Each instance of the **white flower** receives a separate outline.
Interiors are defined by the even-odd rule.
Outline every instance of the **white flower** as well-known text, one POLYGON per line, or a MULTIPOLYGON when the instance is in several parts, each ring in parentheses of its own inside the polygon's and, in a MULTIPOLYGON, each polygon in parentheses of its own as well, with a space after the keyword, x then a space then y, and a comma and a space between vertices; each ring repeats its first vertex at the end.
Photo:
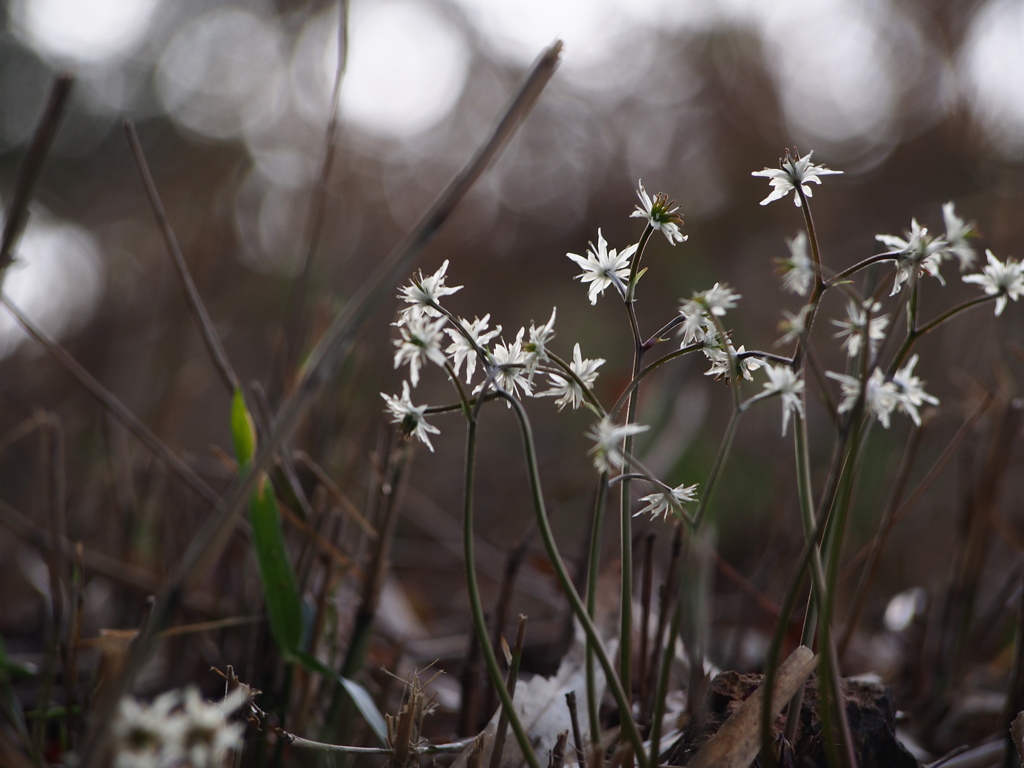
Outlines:
POLYGON ((918 408, 926 403, 937 405, 940 401, 935 397, 925 392, 921 380, 913 374, 913 370, 918 361, 918 355, 914 354, 905 366, 899 369, 893 376, 892 382, 897 400, 898 409, 910 416, 916 426, 920 426, 921 424, 918 408))
POLYGON ((447 327, 444 331, 453 339, 445 352, 452 357, 453 369, 456 377, 464 361, 466 366, 466 383, 470 383, 477 364, 478 356, 477 349, 485 348, 487 343, 501 332, 500 324, 491 330, 487 331, 490 315, 486 314, 483 319, 477 318, 470 322, 460 318, 461 330, 447 327))
POLYGON ((1016 301, 1024 291, 1024 268, 1021 263, 1008 258, 1005 263, 1000 262, 989 249, 986 253, 988 263, 984 268, 982 273, 969 275, 962 278, 964 282, 979 284, 988 296, 998 296, 995 308, 995 316, 1000 315, 1006 307, 1008 298, 1016 301))
POLYGON ((669 201, 667 195, 663 193, 658 194, 652 199, 645 190, 641 179, 637 193, 640 203, 632 213, 630 217, 640 217, 646 219, 651 227, 662 232, 671 245, 684 242, 687 238, 680 230, 682 218, 674 201, 669 201))
POLYGON ((401 397, 394 396, 381 393, 382 398, 386 401, 386 406, 392 417, 392 423, 399 424, 402 432, 407 437, 414 437, 420 440, 433 452, 433 447, 428 434, 439 434, 439 430, 425 421, 424 414, 427 406, 416 406, 412 404, 410 396, 410 387, 407 381, 402 382, 403 391, 401 397))
MULTIPOLYGON (((549 360, 547 345, 555 336, 554 327, 556 315, 556 308, 553 308, 549 321, 545 325, 538 327, 531 322, 529 333, 529 341, 523 342, 522 347, 524 354, 524 362, 525 372, 532 386, 533 376, 539 365, 549 360)), ((516 340, 522 337, 522 330, 516 340)))
POLYGON ((960 271, 964 272, 974 263, 976 256, 975 250, 968 242, 968 238, 974 235, 974 225, 965 223, 963 219, 956 215, 953 202, 948 202, 943 205, 942 209, 946 232, 945 237, 949 253, 958 259, 960 263, 960 271))
POLYGON ((440 347, 443 337, 441 328, 447 321, 443 317, 433 321, 425 315, 410 315, 394 325, 399 325, 401 338, 393 341, 398 348, 394 360, 396 370, 404 361, 409 363, 411 384, 415 387, 418 383, 420 366, 428 361, 432 361, 443 367, 447 361, 440 347))
POLYGON ((683 303, 680 310, 680 315, 684 318, 679 327, 678 334, 682 336, 681 347, 685 347, 695 342, 702 343, 711 325, 711 323, 705 315, 704 307, 695 301, 691 300, 683 303))
POLYGON ((804 388, 804 382, 789 365, 775 365, 764 368, 770 380, 765 383, 763 396, 779 395, 782 399, 783 407, 782 434, 784 437, 787 431, 788 423, 791 412, 803 416, 804 412, 803 408, 802 395, 804 388))
POLYGON ((127 697, 121 700, 113 725, 113 765, 117 768, 177 768, 182 765, 191 768, 222 768, 229 751, 239 751, 245 724, 231 720, 232 716, 249 696, 239 687, 219 703, 205 702, 193 686, 183 692, 170 691, 161 695, 148 705, 127 697))
POLYGON ((418 278, 413 278, 411 284, 401 289, 399 297, 411 305, 402 310, 397 324, 402 325, 414 317, 426 316, 431 317, 439 317, 443 314, 433 306, 444 296, 449 295, 461 290, 462 286, 448 287, 444 285, 445 273, 450 262, 446 259, 439 269, 432 275, 425 277, 420 272, 418 278))
POLYGON ((170 691, 158 696, 150 705, 127 696, 121 699, 113 724, 114 748, 114 768, 145 768, 169 765, 182 758, 182 720, 172 713, 180 704, 180 692, 170 691))
MULTIPOLYGON (((810 162, 813 151, 794 161, 787 148, 784 159, 780 160, 780 168, 776 169, 766 168, 762 171, 752 173, 752 176, 768 178, 773 190, 760 204, 765 205, 775 200, 780 199, 799 186, 805 196, 812 197, 812 190, 809 183, 821 184, 820 176, 838 174, 843 172, 828 169, 822 166, 815 166, 810 162)), ((797 193, 794 197, 794 202, 797 206, 801 205, 801 196, 797 193)))
MULTIPOLYGON (((720 346, 706 346, 701 350, 712 364, 710 369, 704 374, 719 379, 732 380, 734 372, 732 362, 735 357, 738 371, 745 380, 753 380, 753 372, 765 365, 764 361, 752 356, 739 358, 745 351, 745 347, 741 345, 738 349, 731 350, 731 346, 727 348, 720 346)), ((706 344, 710 337, 705 337, 706 344)))
POLYGON ((626 287, 624 281, 628 278, 630 269, 630 260, 636 250, 636 244, 631 245, 618 254, 615 249, 607 249, 607 244, 599 228, 596 248, 591 242, 585 258, 569 252, 565 255, 583 268, 583 273, 576 277, 583 283, 591 283, 588 292, 591 305, 595 305, 598 297, 609 285, 615 285, 620 294, 625 298, 626 287))
MULTIPOLYGON (((868 380, 865 401, 866 406, 886 429, 890 427, 890 415, 898 404, 898 395, 892 382, 886 381, 880 369, 876 368, 868 380)), ((838 413, 844 413, 850 410, 857 404, 861 394, 861 381, 853 376, 827 371, 826 376, 839 382, 843 393, 844 399, 838 408, 838 413)))
POLYGON ((684 515, 683 505, 691 502, 696 501, 696 484, 689 486, 682 485, 642 497, 641 501, 649 503, 632 516, 636 517, 648 513, 654 518, 661 516, 666 519, 673 513, 680 517, 684 515))
POLYGON ((677 333, 682 336, 681 348, 697 341, 713 347, 717 342, 717 332, 709 315, 720 317, 724 316, 727 310, 735 307, 736 301, 742 297, 725 283, 716 283, 711 289, 694 293, 691 299, 683 301, 679 314, 684 318, 677 333))
POLYGON ((599 471, 608 472, 621 469, 625 461, 622 451, 621 444, 626 437, 646 431, 649 427, 644 425, 632 424, 616 425, 606 415, 593 425, 587 435, 596 443, 588 453, 593 455, 593 461, 595 466, 599 471))
POLYGON ((716 283, 712 288, 693 298, 700 303, 712 314, 719 317, 724 316, 727 310, 735 307, 736 303, 742 296, 731 289, 726 283, 716 283))
POLYGON ((860 305, 850 300, 847 310, 847 319, 843 321, 832 319, 832 323, 842 329, 833 336, 837 339, 846 337, 843 345, 850 357, 858 357, 865 335, 869 341, 869 352, 873 356, 877 350, 879 342, 885 338, 885 331, 890 319, 885 315, 878 314, 882 307, 880 303, 867 301, 860 305))
POLYGON ((811 305, 804 305, 795 315, 785 310, 782 311, 783 319, 779 324, 779 330, 783 332, 783 336, 776 342, 778 346, 799 339, 804 332, 808 316, 811 309, 811 305))
POLYGON ((915 274, 919 276, 926 274, 936 277, 942 285, 946 284, 939 271, 942 258, 948 253, 948 245, 944 239, 931 237, 926 227, 921 227, 915 217, 911 224, 911 229, 905 238, 884 234, 876 235, 875 239, 901 255, 897 262, 897 270, 894 285, 890 297, 899 292, 903 283, 909 281, 915 274))
POLYGON ((208 702, 202 699, 196 688, 190 686, 185 692, 182 709, 180 715, 183 721, 182 736, 182 745, 188 765, 194 768, 221 768, 229 752, 238 751, 241 746, 244 727, 243 723, 230 721, 229 717, 245 701, 246 695, 241 689, 237 689, 220 703, 208 702))
MULTIPOLYGON (((573 377, 563 372, 548 372, 551 383, 551 389, 542 393, 538 396, 557 396, 556 404, 560 410, 566 405, 571 404, 574 410, 582 403, 584 395, 582 388, 573 377)), ((573 354, 573 360, 570 364, 570 369, 587 388, 592 387, 597 377, 597 369, 606 361, 602 359, 582 359, 579 343, 575 343, 573 354)))
POLYGON ((814 268, 809 252, 808 240, 805 232, 800 232, 794 238, 786 240, 790 251, 790 258, 779 260, 782 275, 783 289, 803 296, 807 294, 815 276, 814 268))
MULTIPOLYGON (((527 396, 532 395, 531 384, 524 375, 527 356, 522 347, 522 340, 525 330, 521 328, 515 341, 508 345, 502 341, 495 345, 491 354, 495 371, 494 376, 494 381, 497 386, 510 394, 515 395, 520 387, 527 396)), ((479 386, 476 392, 480 391, 479 386)))

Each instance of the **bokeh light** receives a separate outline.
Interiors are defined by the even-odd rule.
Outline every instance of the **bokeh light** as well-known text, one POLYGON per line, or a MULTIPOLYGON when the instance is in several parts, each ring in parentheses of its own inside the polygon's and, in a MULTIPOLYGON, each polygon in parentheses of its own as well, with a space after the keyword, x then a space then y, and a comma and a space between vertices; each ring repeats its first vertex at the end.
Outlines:
POLYGON ((12 27, 27 38, 30 44, 40 52, 63 63, 88 63, 131 54, 146 37, 159 0, 91 0, 87 3, 76 0, 15 0, 9 7, 9 21, 12 27))
MULTIPOLYGON (((88 321, 103 293, 103 272, 99 245, 94 236, 81 226, 55 219, 41 211, 37 211, 20 240, 15 262, 7 271, 4 282, 4 292, 32 321, 51 337, 62 337, 79 329, 88 321)), ((0 358, 8 355, 28 338, 10 314, 4 309, 0 315, 0 358)))
POLYGON ((962 91, 972 109, 984 127, 988 139, 999 153, 1016 159, 1024 158, 1024 48, 1024 5, 1013 0, 989 0, 979 11, 971 23, 961 56, 962 77, 962 91))

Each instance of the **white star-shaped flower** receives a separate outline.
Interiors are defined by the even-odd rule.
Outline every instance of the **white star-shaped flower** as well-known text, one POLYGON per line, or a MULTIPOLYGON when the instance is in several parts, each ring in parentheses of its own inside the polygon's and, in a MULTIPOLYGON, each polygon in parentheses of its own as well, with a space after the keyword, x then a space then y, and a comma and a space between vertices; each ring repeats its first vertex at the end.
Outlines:
POLYGON ((964 282, 977 284, 982 287, 986 294, 997 297, 994 315, 999 316, 1004 310, 1009 299, 1016 301, 1024 291, 1024 268, 1021 263, 1008 258, 1005 263, 999 261, 990 250, 985 250, 988 263, 983 269, 982 273, 968 275, 962 278, 964 282))
POLYGON ((710 313, 716 316, 721 317, 725 315, 727 310, 734 308, 737 302, 742 296, 734 291, 726 283, 716 283, 713 287, 703 293, 698 301, 703 304, 710 313))
POLYGON ((443 317, 433 321, 425 315, 412 315, 394 324, 399 326, 401 338, 393 341, 398 348, 394 358, 394 365, 396 369, 405 362, 409 363, 411 384, 415 387, 418 383, 420 367, 429 360, 443 367, 447 361, 439 345, 443 340, 442 326, 448 321, 443 317))
POLYGON ((490 315, 486 314, 483 318, 477 318, 472 322, 460 319, 461 330, 453 328, 446 328, 445 332, 452 338, 452 343, 447 347, 446 352, 452 359, 453 369, 456 377, 464 361, 466 368, 466 383, 470 383, 477 364, 478 356, 477 350, 485 348, 489 341, 501 333, 500 324, 491 330, 487 331, 490 315))
MULTIPOLYGON (((892 382, 886 381, 880 369, 876 368, 868 380, 865 401, 866 405, 886 430, 890 425, 890 415, 898 404, 898 395, 892 382)), ((859 400, 861 393, 861 383, 858 378, 844 374, 827 371, 826 376, 839 382, 845 399, 838 406, 838 413, 844 413, 852 409, 859 400)))
POLYGON ((529 331, 529 340, 522 343, 524 355, 525 372, 532 385, 533 377, 539 365, 549 360, 547 345, 555 337, 554 326, 556 315, 556 308, 553 308, 552 313, 547 323, 541 326, 536 326, 532 322, 529 331))
POLYGON ((220 703, 206 702, 193 685, 185 690, 180 717, 183 721, 182 742, 186 758, 182 764, 193 766, 223 766, 229 752, 235 752, 241 748, 244 731, 244 723, 229 720, 229 716, 239 707, 245 698, 244 694, 239 698, 240 689, 220 703))
POLYGON ((893 375, 892 382, 897 400, 897 408, 911 417, 916 426, 921 426, 921 421, 918 408, 926 403, 936 405, 940 402, 937 398, 925 392, 923 388, 923 383, 918 377, 913 375, 913 370, 918 361, 918 355, 914 354, 905 365, 893 375))
POLYGON ((790 258, 779 260, 783 286, 784 289, 802 296, 807 294, 809 290, 815 275, 813 264, 810 256, 807 235, 803 232, 799 232, 794 238, 786 240, 790 251, 790 258))
POLYGON ((414 317, 424 316, 433 317, 440 317, 442 313, 433 306, 443 297, 461 290, 462 286, 455 286, 449 287, 444 285, 446 271, 450 262, 446 259, 439 269, 432 275, 425 277, 421 273, 411 281, 410 285, 403 287, 398 296, 410 305, 402 310, 397 325, 404 324, 414 317))
POLYGON ((764 385, 764 396, 779 395, 782 399, 783 407, 782 436, 786 434, 789 420, 791 413, 803 416, 804 412, 803 407, 802 395, 804 388, 804 380, 788 365, 775 365, 764 367, 769 379, 764 385))
MULTIPOLYGON (((508 344, 503 341, 496 343, 491 353, 495 370, 494 377, 494 382, 498 387, 512 395, 516 395, 521 387, 525 395, 532 396, 532 389, 530 381, 525 377, 525 371, 527 360, 527 353, 523 350, 522 340, 525 330, 521 328, 514 342, 508 344)), ((475 393, 481 392, 479 386, 475 393)))
POLYGON ((783 332, 783 336, 775 344, 782 345, 799 339, 804 332, 808 316, 812 308, 811 305, 805 305, 795 314, 789 312, 785 310, 782 311, 783 318, 779 324, 779 330, 783 332))
POLYGON ((386 406, 392 417, 392 423, 399 424, 403 435, 407 437, 414 437, 420 440, 433 452, 433 447, 428 434, 439 434, 439 430, 425 421, 424 414, 427 406, 416 406, 411 402, 409 382, 402 381, 403 389, 401 397, 381 393, 382 398, 386 401, 386 406))
POLYGON ((948 245, 944 239, 931 237, 927 228, 920 226, 915 217, 911 223, 911 230, 906 233, 906 238, 883 234, 876 235, 875 239, 901 255, 897 262, 897 270, 891 296, 899 292, 903 283, 908 282, 913 275, 922 276, 926 274, 936 277, 943 286, 945 282, 939 270, 942 259, 948 252, 948 245))
POLYGON ((976 253, 973 247, 969 244, 968 239, 974 235, 975 229, 973 224, 966 223, 956 214, 953 202, 947 202, 942 207, 943 217, 946 231, 945 240, 950 254, 957 258, 960 263, 960 271, 964 272, 973 264, 976 258, 976 253))
POLYGON ((852 301, 848 304, 846 320, 834 320, 830 322, 842 329, 833 336, 838 339, 846 337, 843 345, 850 357, 858 357, 865 335, 869 341, 868 349, 872 356, 877 351, 878 343, 885 338, 885 331, 890 319, 885 315, 879 314, 882 307, 881 303, 868 301, 862 304, 852 301))
POLYGON ((585 257, 570 253, 565 254, 584 270, 577 278, 584 283, 590 283, 588 294, 591 304, 595 305, 598 297, 609 285, 614 285, 624 299, 627 291, 624 280, 628 279, 631 259, 636 250, 636 244, 630 245, 620 253, 613 249, 609 249, 600 229, 599 228, 597 247, 591 242, 585 257))
POLYGON ((739 358, 745 351, 745 347, 741 346, 730 353, 729 349, 720 344, 716 346, 708 346, 710 336, 705 336, 705 347, 701 350, 712 364, 705 375, 720 379, 732 380, 733 374, 733 361, 735 357, 739 374, 746 380, 753 380, 753 372, 765 365, 764 361, 752 356, 739 358))
POLYGON ((644 425, 632 424, 616 425, 606 415, 593 425, 586 435, 596 443, 589 452, 593 457, 594 466, 600 471, 605 472, 622 469, 626 460, 622 452, 622 442, 626 437, 646 431, 649 427, 644 425))
MULTIPOLYGON (((547 373, 551 381, 551 389, 539 394, 539 396, 557 396, 556 405, 560 411, 566 405, 571 405, 575 410, 582 403, 584 396, 583 390, 574 378, 564 372, 552 371, 547 373)), ((606 361, 602 359, 582 359, 580 347, 577 342, 574 346, 573 359, 569 366, 571 370, 586 387, 592 387, 597 377, 597 369, 606 361)))
POLYGON ((640 200, 640 205, 631 213, 631 217, 645 218, 651 227, 662 232, 671 246, 683 242, 688 238, 681 233, 682 216, 678 213, 679 208, 674 201, 669 201, 666 194, 661 193, 652 198, 647 194, 641 179, 638 183, 637 194, 640 200))
POLYGON ((696 501, 696 484, 688 486, 682 485, 642 497, 640 500, 648 504, 633 515, 635 517, 649 513, 653 519, 662 516, 665 520, 672 514, 683 518, 685 512, 683 505, 696 501))
MULTIPOLYGON (((764 205, 784 197, 799 186, 806 197, 812 197, 811 183, 821 184, 820 176, 842 174, 842 171, 836 171, 811 164, 812 152, 794 161, 787 148, 785 158, 780 161, 780 168, 774 169, 767 168, 758 172, 752 172, 752 176, 768 178, 773 190, 760 204, 764 205)), ((801 196, 797 193, 794 197, 794 203, 799 207, 801 203, 801 196)))

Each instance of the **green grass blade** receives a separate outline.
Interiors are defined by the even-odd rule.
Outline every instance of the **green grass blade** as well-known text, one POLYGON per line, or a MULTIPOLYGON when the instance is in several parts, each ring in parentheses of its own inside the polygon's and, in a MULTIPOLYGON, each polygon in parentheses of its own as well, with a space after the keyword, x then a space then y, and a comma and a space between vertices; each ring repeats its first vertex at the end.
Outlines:
MULTIPOLYGON (((250 499, 249 507, 254 547, 263 588, 271 632, 277 645, 287 657, 292 658, 299 649, 302 636, 302 610, 294 574, 285 545, 276 496, 268 477, 264 474, 259 479, 257 486, 250 499)), ((232 399, 231 420, 231 431, 241 471, 245 471, 256 449, 256 432, 241 389, 236 389, 232 399)))
POLYGON ((328 679, 334 680, 341 684, 363 717, 382 745, 387 745, 387 733, 385 721, 369 693, 364 687, 348 678, 339 675, 309 653, 299 650, 296 655, 298 659, 307 669, 328 679))

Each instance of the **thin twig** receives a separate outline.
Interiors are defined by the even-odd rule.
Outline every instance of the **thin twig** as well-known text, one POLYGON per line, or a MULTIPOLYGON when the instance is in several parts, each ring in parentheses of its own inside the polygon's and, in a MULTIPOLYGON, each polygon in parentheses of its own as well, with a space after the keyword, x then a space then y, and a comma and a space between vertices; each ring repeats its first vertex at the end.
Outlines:
POLYGON ((306 247, 302 258, 300 274, 294 284, 294 292, 290 298, 285 325, 285 363, 282 377, 289 377, 299 358, 299 353, 306 331, 306 310, 314 260, 320 241, 326 214, 329 183, 338 141, 340 93, 347 68, 348 54, 348 0, 339 0, 338 53, 330 107, 330 117, 325 133, 321 156, 320 169, 308 212, 306 247))
POLYGON ((7 269, 13 257, 13 249, 27 222, 28 204, 45 160, 50 150, 74 84, 74 76, 62 72, 55 77, 46 106, 19 171, 7 211, 0 246, 0 276, 7 269))
POLYGON ((586 768, 586 745, 583 740, 579 723, 577 703, 575 691, 570 691, 565 694, 567 706, 569 711, 574 743, 574 748, 576 752, 579 768, 586 768))
POLYGON ((0 294, 0 301, 15 318, 21 327, 40 344, 51 357, 65 368, 90 394, 126 428, 164 462, 190 487, 211 505, 215 505, 219 499, 218 495, 189 467, 179 458, 126 407, 94 378, 60 345, 48 336, 26 316, 22 310, 5 294, 0 294))
MULTIPOLYGON (((159 575, 141 567, 132 565, 123 560, 82 546, 81 560, 86 571, 103 576, 143 596, 153 595, 159 590, 163 582, 159 575)), ((75 553, 76 547, 81 546, 65 538, 55 542, 49 534, 43 531, 31 517, 0 499, 0 525, 9 529, 17 536, 33 546, 45 551, 59 549, 64 558, 78 557, 75 553)), ((210 594, 191 591, 184 599, 184 604, 188 609, 207 616, 218 615, 217 600, 210 594)))
MULTIPOLYGON (((322 752, 370 755, 394 755, 394 749, 383 747, 360 747, 325 743, 303 738, 279 728, 276 732, 278 736, 290 746, 322 752)), ((409 753, 417 755, 461 752, 475 742, 475 738, 456 742, 434 745, 410 746, 409 753)))
MULTIPOLYGON (((525 643, 525 634, 527 623, 527 616, 520 614, 518 620, 517 635, 506 679, 506 686, 510 699, 514 701, 520 664, 525 643)), ((502 707, 497 726, 495 740, 490 762, 490 768, 496 768, 500 766, 504 746, 507 736, 509 718, 507 710, 502 707)))
MULTIPOLYGON (((498 598, 492 620, 493 631, 492 636, 492 642, 495 648, 500 645, 503 632, 507 622, 508 613, 517 575, 527 552, 531 536, 529 532, 513 549, 507 557, 498 598)), ((488 688, 485 704, 485 712, 489 713, 493 711, 496 706, 496 693, 493 688, 488 688)))
POLYGON ((123 126, 149 201, 173 264, 182 286, 189 308, 194 316, 199 330, 212 361, 230 393, 240 389, 240 381, 233 369, 190 273, 154 182, 133 122, 129 119, 124 122, 123 126))

